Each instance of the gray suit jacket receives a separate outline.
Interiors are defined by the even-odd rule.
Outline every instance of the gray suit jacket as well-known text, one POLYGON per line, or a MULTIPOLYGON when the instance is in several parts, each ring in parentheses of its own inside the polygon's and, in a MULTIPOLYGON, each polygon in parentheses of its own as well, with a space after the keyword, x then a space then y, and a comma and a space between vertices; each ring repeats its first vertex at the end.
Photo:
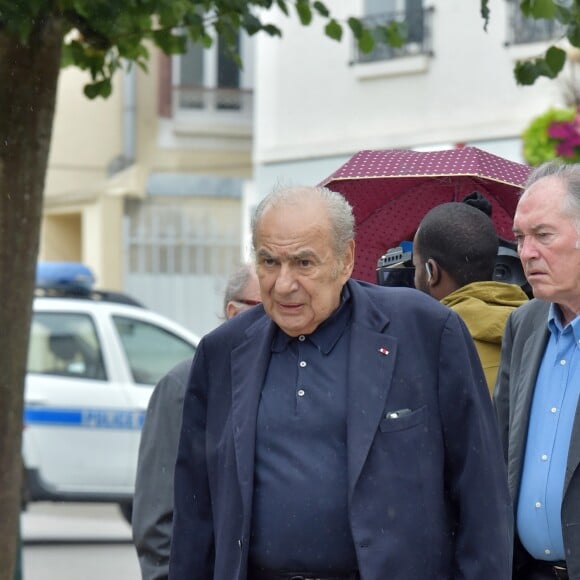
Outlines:
POLYGON ((168 575, 173 509, 173 477, 179 439, 184 396, 192 360, 191 358, 180 363, 162 378, 155 388, 150 400, 141 436, 132 518, 133 539, 137 550, 143 580, 165 580, 168 575))
MULTIPOLYGON (((533 300, 517 308, 511 315, 506 326, 503 342, 501 363, 494 392, 494 400, 498 417, 504 453, 507 464, 509 489, 515 507, 517 502, 524 458, 531 405, 538 373, 548 339, 547 318, 550 303, 538 300, 533 300)), ((564 544, 570 579, 580 580, 580 471, 578 467, 580 463, 580 413, 577 408, 568 457, 564 486, 564 495, 561 514, 564 544)), ((516 553, 515 569, 524 564, 527 554, 520 548, 516 553)))

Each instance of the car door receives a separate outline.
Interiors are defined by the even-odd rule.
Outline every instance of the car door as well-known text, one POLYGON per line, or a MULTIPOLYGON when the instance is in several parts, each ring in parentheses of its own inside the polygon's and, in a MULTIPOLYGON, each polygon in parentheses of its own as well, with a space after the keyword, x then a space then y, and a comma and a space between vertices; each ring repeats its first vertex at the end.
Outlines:
MULTIPOLYGON (((128 392, 133 408, 141 410, 144 417, 153 386, 178 363, 194 356, 197 338, 184 335, 183 331, 165 320, 150 315, 146 319, 143 312, 141 316, 125 312, 112 313, 112 321, 132 377, 132 382, 128 392)), ((140 432, 130 441, 131 449, 128 462, 133 484, 136 473, 140 432)), ((180 416, 174 420, 182 421, 180 416)))
POLYGON ((143 415, 130 409, 125 381, 110 362, 103 347, 104 336, 97 317, 90 310, 74 312, 52 309, 34 313, 31 329, 24 417, 25 426, 23 451, 26 468, 35 470, 40 486, 57 496, 69 494, 94 498, 100 495, 130 493, 132 489, 131 471, 127 464, 127 458, 131 452, 131 434, 139 431, 143 415))

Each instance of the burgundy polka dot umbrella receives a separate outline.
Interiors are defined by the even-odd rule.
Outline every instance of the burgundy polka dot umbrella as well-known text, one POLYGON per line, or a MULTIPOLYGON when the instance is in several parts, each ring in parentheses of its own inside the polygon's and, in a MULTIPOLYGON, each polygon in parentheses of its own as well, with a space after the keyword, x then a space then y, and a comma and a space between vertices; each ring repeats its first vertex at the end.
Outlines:
POLYGON ((500 237, 512 240, 512 220, 516 208, 518 194, 531 169, 527 166, 507 160, 474 147, 463 147, 444 151, 422 152, 407 150, 365 150, 358 153, 320 184, 343 194, 353 207, 356 224, 356 257, 353 277, 375 283, 377 261, 388 249, 398 246, 401 241, 412 240, 420 221, 427 211, 436 205, 451 201, 462 201, 467 194, 478 190, 492 204, 492 220, 500 237))

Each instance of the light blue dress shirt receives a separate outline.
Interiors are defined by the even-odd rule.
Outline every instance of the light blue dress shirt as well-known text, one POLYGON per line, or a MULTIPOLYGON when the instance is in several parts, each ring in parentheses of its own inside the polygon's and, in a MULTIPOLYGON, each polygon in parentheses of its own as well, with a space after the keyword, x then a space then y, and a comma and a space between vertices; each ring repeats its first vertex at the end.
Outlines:
POLYGON ((580 315, 563 328, 560 319, 559 309, 552 303, 548 318, 549 339, 538 374, 531 409, 524 463, 517 509, 517 531, 523 545, 534 559, 550 561, 565 560, 561 520, 561 508, 563 496, 563 489, 569 446, 580 390, 580 315))

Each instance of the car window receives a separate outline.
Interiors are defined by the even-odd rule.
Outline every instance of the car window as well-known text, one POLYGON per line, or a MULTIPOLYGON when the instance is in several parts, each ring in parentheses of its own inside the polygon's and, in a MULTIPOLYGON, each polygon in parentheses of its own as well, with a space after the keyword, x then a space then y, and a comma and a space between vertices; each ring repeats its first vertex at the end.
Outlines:
POLYGON ((123 346, 135 382, 146 384, 155 384, 174 366, 179 362, 195 354, 195 349, 193 345, 165 329, 150 323, 126 317, 114 316, 113 319, 123 346))
POLYGON ((87 314, 57 312, 59 313, 34 313, 31 329, 27 368, 29 373, 39 373, 99 380, 106 380, 106 374, 99 342, 92 319, 87 314))

